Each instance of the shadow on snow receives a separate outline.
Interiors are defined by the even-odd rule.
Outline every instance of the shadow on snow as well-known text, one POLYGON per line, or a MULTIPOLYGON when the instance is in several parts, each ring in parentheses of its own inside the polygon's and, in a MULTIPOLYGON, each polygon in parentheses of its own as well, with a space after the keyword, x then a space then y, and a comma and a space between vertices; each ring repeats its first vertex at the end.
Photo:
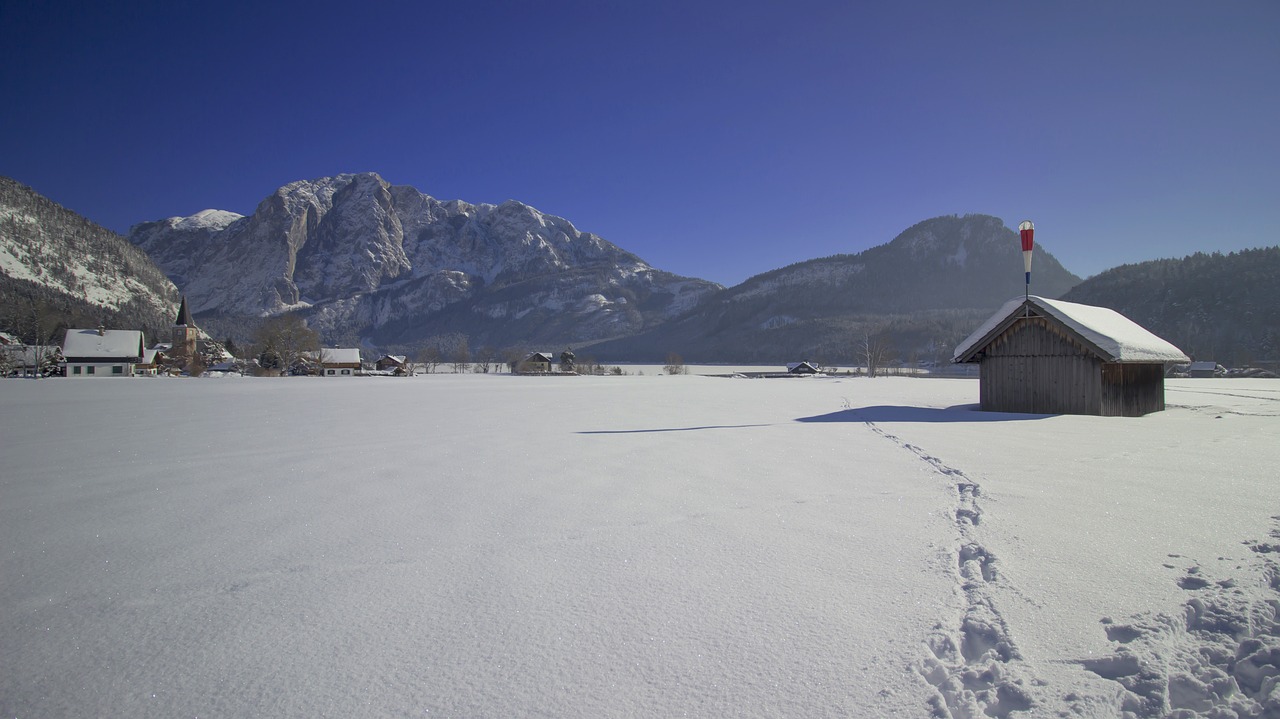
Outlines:
POLYGON ((771 426, 767 424, 745 424, 741 425, 717 425, 690 427, 672 428, 637 429, 627 430, 605 430, 583 431, 577 433, 579 434, 621 434, 644 433, 671 432, 697 431, 702 430, 743 428, 771 426))
POLYGON ((847 422, 851 423, 886 422, 985 422, 1037 420, 1057 416, 1052 414, 1032 414, 989 412, 980 411, 975 403, 944 408, 936 408, 905 406, 888 406, 882 405, 843 410, 827 414, 796 419, 800 422, 847 422))

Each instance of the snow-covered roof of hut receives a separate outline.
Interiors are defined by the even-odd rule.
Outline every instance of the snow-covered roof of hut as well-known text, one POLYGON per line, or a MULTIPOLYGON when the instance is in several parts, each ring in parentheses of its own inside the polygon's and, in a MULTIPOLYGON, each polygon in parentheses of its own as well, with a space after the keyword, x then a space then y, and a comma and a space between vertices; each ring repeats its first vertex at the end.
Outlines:
POLYGON ((973 361, 972 355, 1024 313, 1024 306, 1028 306, 1035 314, 1053 318, 1102 355, 1106 361, 1125 363, 1185 362, 1190 359, 1179 349, 1116 311, 1106 308, 1032 296, 1025 299, 1018 297, 1007 302, 981 326, 955 348, 953 362, 973 361))
POLYGON ((63 354, 67 359, 80 357, 99 358, 119 358, 142 357, 145 342, 141 330, 104 330, 90 329, 67 329, 63 345, 63 354))

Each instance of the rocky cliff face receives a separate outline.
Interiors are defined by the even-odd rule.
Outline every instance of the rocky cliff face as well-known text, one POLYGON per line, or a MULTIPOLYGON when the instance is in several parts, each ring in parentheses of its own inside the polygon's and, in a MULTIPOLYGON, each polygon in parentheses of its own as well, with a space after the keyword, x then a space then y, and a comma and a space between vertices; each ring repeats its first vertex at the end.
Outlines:
POLYGON ((187 295, 193 311, 208 316, 259 316, 294 310, 306 312, 313 326, 332 336, 357 334, 378 344, 409 344, 435 333, 463 331, 477 341, 502 346, 517 343, 577 342, 636 333, 687 309, 720 286, 660 271, 597 236, 579 231, 569 222, 513 201, 495 205, 436 200, 411 187, 391 185, 375 174, 365 173, 290 183, 262 201, 250 217, 215 211, 141 224, 131 229, 130 240, 145 250, 187 295))

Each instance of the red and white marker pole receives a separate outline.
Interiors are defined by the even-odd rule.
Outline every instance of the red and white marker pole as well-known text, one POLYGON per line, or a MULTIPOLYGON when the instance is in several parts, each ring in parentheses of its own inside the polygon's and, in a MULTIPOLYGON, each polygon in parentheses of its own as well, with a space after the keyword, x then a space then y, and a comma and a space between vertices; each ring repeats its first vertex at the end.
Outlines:
POLYGON ((1026 298, 1029 298, 1029 286, 1030 282, 1033 247, 1034 225, 1030 220, 1020 222, 1019 227, 1024 262, 1026 287, 1025 294, 1026 298))

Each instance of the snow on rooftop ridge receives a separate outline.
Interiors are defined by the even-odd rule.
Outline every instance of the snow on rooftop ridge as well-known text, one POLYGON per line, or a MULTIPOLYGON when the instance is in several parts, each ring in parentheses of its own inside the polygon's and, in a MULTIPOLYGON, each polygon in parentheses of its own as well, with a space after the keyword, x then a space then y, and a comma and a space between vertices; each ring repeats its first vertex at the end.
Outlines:
POLYGON ((1037 310, 1061 322, 1107 354, 1109 361, 1125 363, 1142 362, 1186 362, 1189 358, 1179 349, 1113 309, 1032 296, 1025 299, 1012 298, 959 345, 953 354, 953 362, 973 350, 974 346, 1027 303, 1037 310))

